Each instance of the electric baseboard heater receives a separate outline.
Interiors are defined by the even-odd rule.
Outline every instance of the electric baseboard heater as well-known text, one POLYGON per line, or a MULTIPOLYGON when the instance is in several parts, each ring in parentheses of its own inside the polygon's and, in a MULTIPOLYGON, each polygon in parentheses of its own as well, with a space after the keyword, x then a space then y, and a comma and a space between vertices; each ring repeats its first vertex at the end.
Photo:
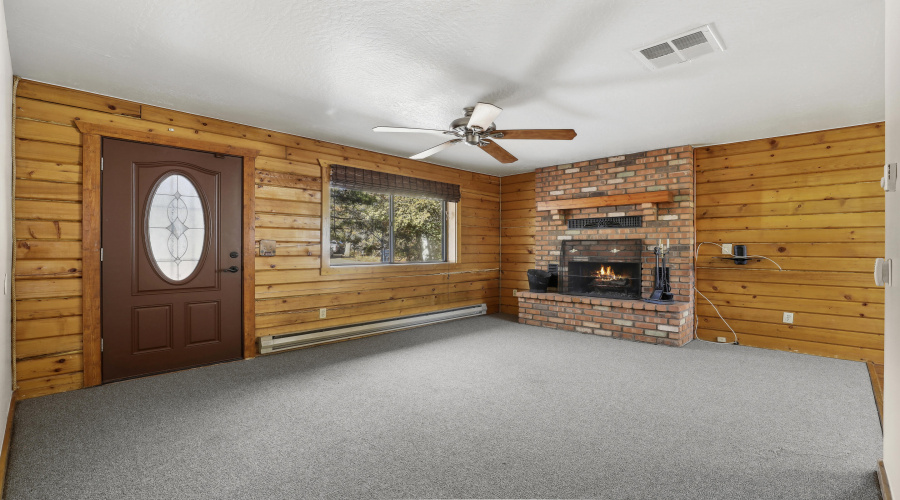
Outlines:
POLYGON ((260 354, 267 354, 324 343, 360 337, 443 322, 458 319, 486 314, 486 304, 477 305, 401 317, 387 320, 383 320, 298 333, 293 333, 260 337, 259 342, 260 354))

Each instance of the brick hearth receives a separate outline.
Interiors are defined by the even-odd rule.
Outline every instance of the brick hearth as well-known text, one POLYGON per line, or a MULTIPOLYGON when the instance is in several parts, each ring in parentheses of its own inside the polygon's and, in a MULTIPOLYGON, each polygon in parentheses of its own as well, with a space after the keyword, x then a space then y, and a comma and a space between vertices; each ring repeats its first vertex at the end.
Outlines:
POLYGON ((677 302, 667 305, 656 305, 637 300, 622 300, 550 293, 519 292, 519 322, 561 329, 669 345, 682 345, 692 338, 693 320, 693 249, 695 245, 693 150, 689 145, 537 169, 535 185, 537 203, 617 195, 629 195, 659 191, 671 191, 674 195, 673 202, 667 202, 571 209, 566 211, 538 211, 536 219, 535 248, 536 269, 548 269, 549 264, 559 264, 561 242, 565 240, 596 240, 641 239, 645 247, 641 286, 643 299, 648 297, 653 287, 652 247, 668 239, 672 247, 669 260, 671 288, 677 302), (625 216, 643 216, 643 227, 587 229, 568 229, 566 219, 625 216))
POLYGON ((633 340, 676 346, 681 346, 693 338, 693 317, 690 303, 680 302, 664 305, 647 303, 639 300, 619 300, 548 293, 519 292, 519 322, 527 324, 633 340))

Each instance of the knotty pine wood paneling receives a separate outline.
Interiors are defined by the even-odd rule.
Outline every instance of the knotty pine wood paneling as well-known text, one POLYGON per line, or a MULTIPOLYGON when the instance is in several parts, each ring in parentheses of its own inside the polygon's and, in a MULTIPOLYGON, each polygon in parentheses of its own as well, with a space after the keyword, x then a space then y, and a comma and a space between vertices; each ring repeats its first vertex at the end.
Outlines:
POLYGON ((27 398, 83 387, 81 226, 82 136, 74 126, 74 120, 89 120, 144 132, 153 132, 261 150, 256 165, 255 238, 277 240, 277 257, 256 257, 256 336, 311 330, 487 302, 489 314, 499 311, 500 257, 500 178, 448 168, 98 95, 22 80, 17 89, 16 116, 16 220, 17 366, 20 397, 27 398), (340 162, 399 174, 461 184, 462 199, 459 205, 460 251, 457 262, 430 266, 377 268, 357 274, 322 274, 320 268, 322 213, 321 161, 340 162), (319 319, 318 308, 327 307, 327 319, 319 319))
POLYGON ((534 248, 534 241, 536 218, 535 172, 529 172, 501 178, 501 234, 500 238, 501 250, 501 301, 500 310, 504 313, 518 315, 518 298, 514 296, 514 290, 527 291, 529 287, 526 274, 527 270, 535 267, 534 248))
MULTIPOLYGON (((786 270, 780 272, 770 261, 751 262, 742 267, 718 258, 722 251, 714 245, 702 245, 697 259, 696 288, 713 302, 738 335, 740 344, 826 356, 883 363, 884 292, 873 284, 872 272, 873 260, 884 252, 884 194, 879 185, 884 159, 884 123, 866 125, 695 149, 697 196, 697 242, 746 244, 750 254, 770 257, 786 270), (794 312, 794 325, 782 323, 783 312, 794 312)), ((712 308, 699 294, 696 298, 699 336, 707 341, 723 336, 731 340, 731 333, 712 308)))

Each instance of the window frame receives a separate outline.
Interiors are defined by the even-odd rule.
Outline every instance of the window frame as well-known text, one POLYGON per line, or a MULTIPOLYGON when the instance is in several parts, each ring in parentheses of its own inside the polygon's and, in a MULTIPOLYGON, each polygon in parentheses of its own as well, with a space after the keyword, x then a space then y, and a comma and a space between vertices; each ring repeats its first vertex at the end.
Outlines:
MULTIPOLYGON (((442 262, 396 263, 349 264, 332 266, 330 260, 331 182, 330 175, 332 162, 319 159, 319 163, 321 167, 321 239, 320 275, 347 274, 394 274, 404 271, 445 271, 458 262, 460 240, 459 236, 460 232, 459 203, 445 202, 446 217, 444 219, 445 229, 445 236, 444 240, 446 260, 442 262)), ((377 169, 342 160, 339 164, 373 171, 377 169)), ((391 242, 391 257, 393 261, 393 242, 391 242)))

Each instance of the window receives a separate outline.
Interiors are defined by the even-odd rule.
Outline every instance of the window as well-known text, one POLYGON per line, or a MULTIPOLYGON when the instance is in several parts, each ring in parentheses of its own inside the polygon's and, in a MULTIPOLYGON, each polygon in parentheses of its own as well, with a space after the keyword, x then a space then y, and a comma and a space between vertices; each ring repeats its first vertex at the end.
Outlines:
POLYGON ((180 174, 171 174, 158 183, 150 197, 146 226, 149 253, 158 269, 169 279, 176 282, 185 280, 190 277, 199 264, 205 247, 205 211, 196 187, 190 179, 180 174))
POLYGON ((420 263, 446 262, 448 254, 448 204, 459 201, 459 186, 443 183, 337 165, 332 165, 330 196, 330 262, 332 266, 351 265, 420 263))

